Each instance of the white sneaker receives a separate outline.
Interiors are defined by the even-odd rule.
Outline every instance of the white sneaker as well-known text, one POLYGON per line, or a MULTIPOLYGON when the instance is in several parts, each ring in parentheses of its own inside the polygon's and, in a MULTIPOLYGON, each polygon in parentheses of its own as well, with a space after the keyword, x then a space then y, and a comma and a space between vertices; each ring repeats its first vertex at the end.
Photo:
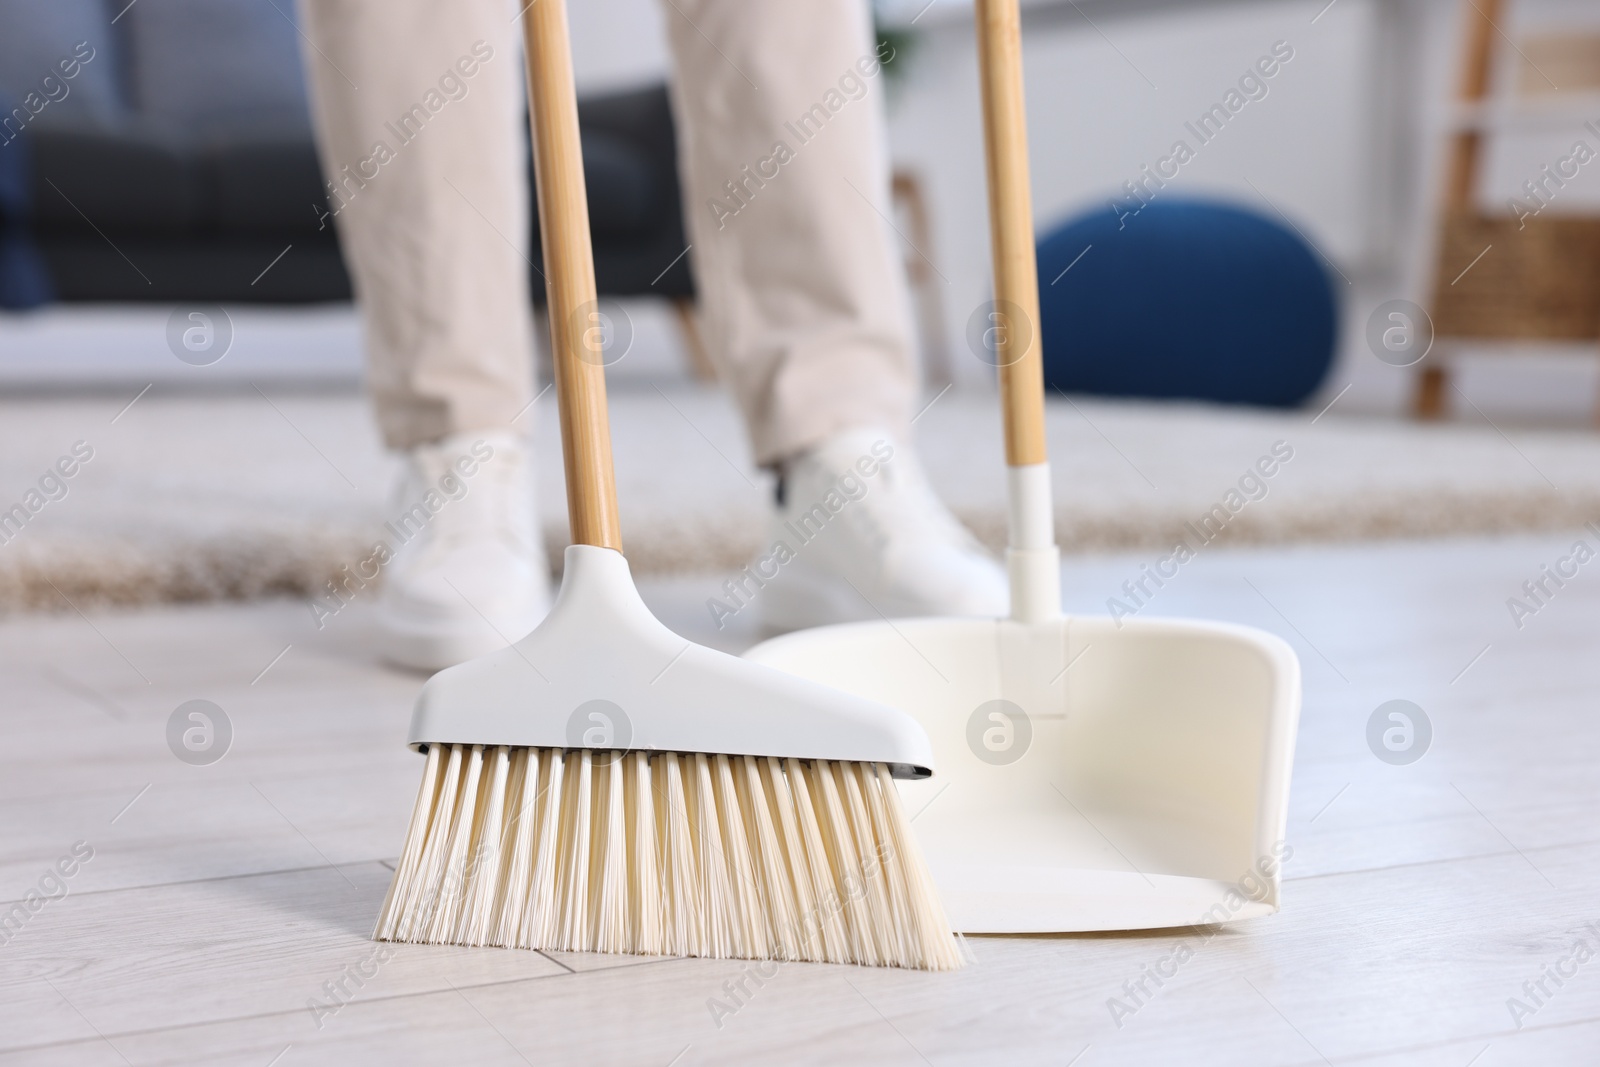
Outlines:
POLYGON ((413 450, 385 526, 386 540, 395 553, 387 565, 376 616, 382 656, 396 664, 434 671, 494 651, 530 632, 547 613, 551 600, 549 572, 536 522, 527 444, 512 434, 466 432, 413 450))
POLYGON ((790 462, 785 470, 783 495, 765 552, 727 590, 734 611, 754 600, 767 629, 788 630, 850 621, 924 615, 1000 617, 1008 613, 1009 589, 1005 572, 937 498, 912 450, 878 429, 857 429, 844 432, 790 462))

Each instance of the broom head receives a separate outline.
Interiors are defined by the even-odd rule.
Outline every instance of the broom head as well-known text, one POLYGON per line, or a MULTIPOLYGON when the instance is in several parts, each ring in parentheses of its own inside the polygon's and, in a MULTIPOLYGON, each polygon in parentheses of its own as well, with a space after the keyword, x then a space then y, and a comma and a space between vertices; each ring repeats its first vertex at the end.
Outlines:
POLYGON ((750 959, 803 960, 940 969, 958 968, 963 961, 892 781, 931 775, 931 742, 906 713, 693 644, 666 629, 642 603, 620 552, 577 544, 567 549, 562 587, 549 616, 534 632, 508 648, 437 674, 426 683, 413 718, 410 743, 428 756, 405 845, 373 936, 378 940, 750 959))

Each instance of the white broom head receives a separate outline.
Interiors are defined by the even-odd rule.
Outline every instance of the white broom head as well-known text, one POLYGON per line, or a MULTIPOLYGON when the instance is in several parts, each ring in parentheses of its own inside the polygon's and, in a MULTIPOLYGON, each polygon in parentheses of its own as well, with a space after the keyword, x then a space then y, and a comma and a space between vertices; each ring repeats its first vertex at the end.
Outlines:
POLYGON ((507 649, 439 673, 425 685, 413 719, 410 744, 427 751, 424 777, 400 861, 373 935, 380 940, 734 958, 826 961, 936 969, 958 968, 962 959, 892 781, 931 774, 931 747, 924 730, 906 713, 692 644, 661 625, 641 602, 620 552, 572 545, 558 601, 540 628, 507 649))

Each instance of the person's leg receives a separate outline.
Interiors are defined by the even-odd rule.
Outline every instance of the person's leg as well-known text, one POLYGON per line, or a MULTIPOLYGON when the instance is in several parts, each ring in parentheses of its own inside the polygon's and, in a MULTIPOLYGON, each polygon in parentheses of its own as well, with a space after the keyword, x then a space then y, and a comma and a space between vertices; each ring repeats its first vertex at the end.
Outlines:
POLYGON ((368 351, 368 380, 382 434, 391 448, 406 449, 464 431, 508 429, 530 399, 532 335, 528 277, 529 199, 524 172, 523 88, 513 8, 503 0, 304 0, 300 9, 309 46, 304 50, 319 146, 334 216, 363 315, 368 351))
POLYGON ((708 344, 743 410, 757 462, 778 471, 782 488, 769 546, 742 592, 713 610, 719 625, 753 598, 767 627, 783 629, 886 615, 1006 613, 1005 575, 934 495, 911 447, 909 422, 918 384, 903 263, 887 214, 891 211, 882 106, 885 78, 863 0, 816 0, 806 5, 767 0, 670 0, 664 7, 677 68, 676 93, 688 228, 708 344))
POLYGON ((904 440, 917 384, 908 296, 898 246, 885 216, 891 210, 882 111, 885 80, 863 0, 818 0, 803 4, 766 0, 671 0, 662 6, 676 65, 675 96, 686 211, 700 311, 710 349, 745 414, 757 461, 772 466, 854 427, 879 426, 904 440))
MULTIPOLYGON (((504 0, 305 0, 302 9, 315 124, 330 202, 365 323, 369 384, 382 434, 389 447, 407 452, 407 471, 386 516, 384 554, 373 557, 385 572, 375 622, 384 657, 411 666, 434 670, 490 651, 527 633, 548 610, 548 575, 533 510, 524 414, 531 397, 532 339, 528 268, 529 200, 524 168, 523 91, 513 7, 504 0)), ((357 590, 348 586, 323 599, 330 614, 357 590)))

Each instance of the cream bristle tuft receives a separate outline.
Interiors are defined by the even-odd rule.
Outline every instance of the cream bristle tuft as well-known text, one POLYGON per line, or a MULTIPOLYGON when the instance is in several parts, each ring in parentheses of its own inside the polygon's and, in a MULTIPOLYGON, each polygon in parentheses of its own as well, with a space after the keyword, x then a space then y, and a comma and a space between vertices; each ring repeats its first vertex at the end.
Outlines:
POLYGON ((964 961, 919 851, 886 765, 696 754, 431 745, 407 838, 373 935, 378 940, 664 955, 832 962, 947 971, 964 961))

